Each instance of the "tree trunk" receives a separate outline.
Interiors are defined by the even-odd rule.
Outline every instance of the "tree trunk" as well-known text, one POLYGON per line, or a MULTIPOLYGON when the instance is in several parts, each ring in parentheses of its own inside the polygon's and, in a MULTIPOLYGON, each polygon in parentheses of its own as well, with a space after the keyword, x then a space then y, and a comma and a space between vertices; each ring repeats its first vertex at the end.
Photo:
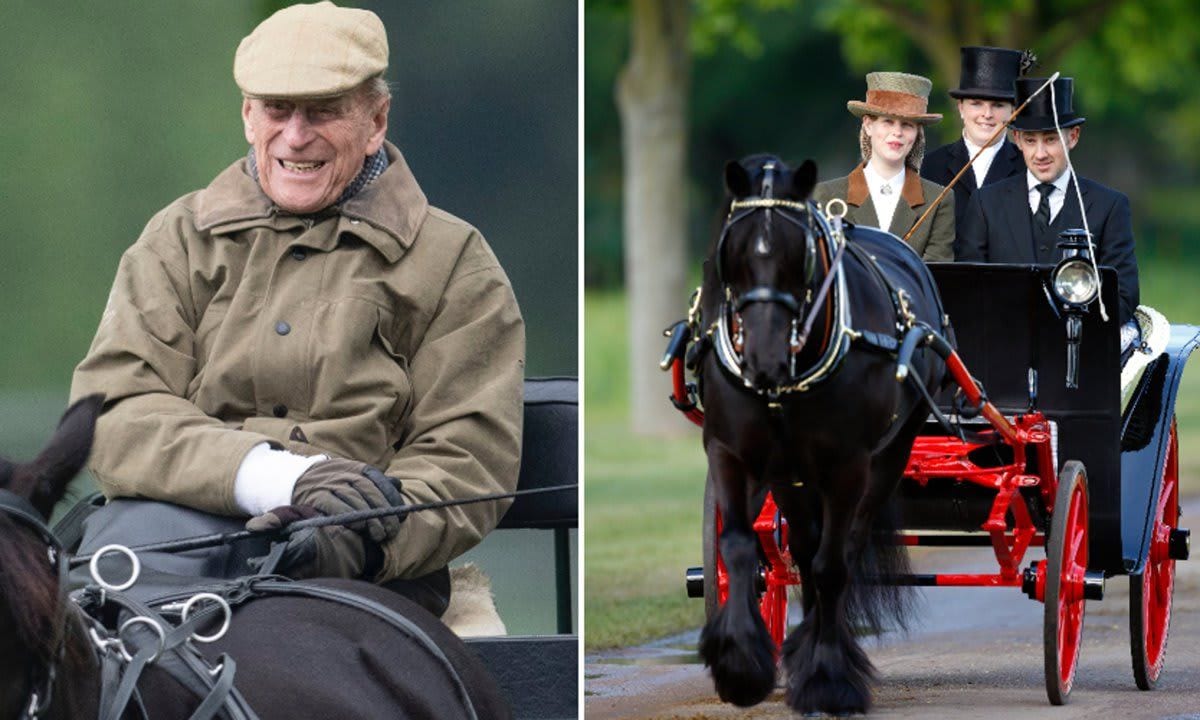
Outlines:
POLYGON ((690 51, 688 43, 689 0, 631 0, 631 54, 617 81, 616 98, 620 115, 624 169, 623 246, 629 346, 631 428, 638 434, 665 433, 682 429, 686 424, 666 399, 670 386, 668 378, 657 367, 665 342, 661 330, 686 313, 686 180, 687 106, 690 72, 690 51))

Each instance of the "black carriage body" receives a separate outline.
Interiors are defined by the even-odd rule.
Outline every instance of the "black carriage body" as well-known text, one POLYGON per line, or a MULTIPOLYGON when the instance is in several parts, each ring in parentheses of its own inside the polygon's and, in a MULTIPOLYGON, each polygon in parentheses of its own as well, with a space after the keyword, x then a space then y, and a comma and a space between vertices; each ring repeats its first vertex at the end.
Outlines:
POLYGON ((1128 404, 1122 423, 1121 466, 1122 488, 1125 511, 1122 516, 1123 553, 1129 573, 1141 573, 1146 563, 1161 487, 1158 480, 1163 475, 1178 389, 1187 360, 1200 342, 1200 328, 1191 325, 1173 324, 1166 348, 1146 369, 1128 404))
MULTIPOLYGON (((1122 482, 1120 443, 1121 434, 1119 333, 1117 315, 1117 274, 1111 268, 1102 268, 1102 301, 1109 310, 1109 321, 1103 321, 1094 305, 1083 315, 1078 388, 1066 388, 1067 345, 1064 323, 1050 302, 1050 266, 956 263, 931 265, 965 365, 984 388, 990 401, 1005 415, 1017 415, 1030 410, 1030 369, 1036 371, 1036 408, 1057 426, 1056 474, 1066 460, 1082 460, 1087 471, 1090 515, 1089 567, 1111 575, 1128 573, 1122 519, 1128 497, 1122 482)), ((912 498, 933 489, 932 496, 919 501, 924 508, 935 502, 944 504, 945 522, 955 529, 979 529, 995 494, 967 483, 955 483, 948 487, 920 489, 912 498)), ((952 409, 948 392, 941 401, 944 410, 952 409)), ((1142 500, 1136 513, 1144 516, 1146 506, 1142 500)))

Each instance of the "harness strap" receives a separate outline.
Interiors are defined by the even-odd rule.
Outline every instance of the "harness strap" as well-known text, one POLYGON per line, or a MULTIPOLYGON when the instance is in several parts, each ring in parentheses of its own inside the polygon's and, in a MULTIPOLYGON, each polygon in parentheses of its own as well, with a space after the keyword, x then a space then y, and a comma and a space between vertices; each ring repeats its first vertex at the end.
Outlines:
POLYGON ((899 343, 894 335, 867 330, 856 331, 852 341, 861 348, 887 355, 894 356, 898 351, 899 343))
MULTIPOLYGON (((196 720, 209 720, 223 710, 228 720, 259 720, 257 716, 233 684, 233 673, 236 667, 223 655, 221 668, 213 668, 187 640, 218 608, 212 605, 200 608, 186 621, 174 627, 150 607, 123 594, 110 592, 105 594, 104 602, 113 604, 124 614, 146 618, 164 629, 163 636, 152 635, 152 641, 138 648, 130 661, 123 666, 117 653, 108 648, 102 657, 101 720, 120 720, 131 700, 138 699, 137 684, 146 666, 153 661, 190 691, 203 699, 192 717, 196 720)), ((121 643, 134 645, 149 632, 134 624, 127 636, 120 638, 121 643)), ((81 605, 93 604, 97 596, 84 594, 81 598, 81 605)), ((103 629, 103 625, 93 619, 94 625, 103 629)))
POLYGON ((219 673, 211 691, 192 715, 189 720, 210 720, 217 715, 235 690, 233 685, 234 675, 236 671, 236 662, 227 654, 220 655, 219 673))

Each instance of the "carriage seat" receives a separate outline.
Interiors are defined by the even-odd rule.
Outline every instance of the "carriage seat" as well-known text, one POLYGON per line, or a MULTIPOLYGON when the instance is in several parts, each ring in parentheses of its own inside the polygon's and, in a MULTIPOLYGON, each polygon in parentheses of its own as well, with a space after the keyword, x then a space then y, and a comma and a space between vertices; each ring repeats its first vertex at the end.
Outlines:
POLYGON ((1121 409, 1125 412, 1137 386, 1149 365, 1166 350, 1171 334, 1170 322, 1160 313, 1149 305, 1140 305, 1135 309, 1134 316, 1140 336, 1136 341, 1122 367, 1120 383, 1121 391, 1121 409))

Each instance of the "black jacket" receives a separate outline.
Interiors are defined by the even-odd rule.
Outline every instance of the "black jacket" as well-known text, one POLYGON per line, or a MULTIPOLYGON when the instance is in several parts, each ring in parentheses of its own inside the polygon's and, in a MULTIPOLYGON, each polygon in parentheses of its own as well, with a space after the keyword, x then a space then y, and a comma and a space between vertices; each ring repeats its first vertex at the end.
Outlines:
MULTIPOLYGON (((1022 174, 982 188, 971 197, 956 248, 956 259, 961 261, 1030 264, 1057 264, 1062 253, 1056 246, 1058 233, 1067 229, 1083 227, 1074 183, 1068 183, 1065 202, 1045 237, 1034 238, 1026 175, 1022 174)), ((1120 307, 1119 317, 1122 324, 1130 319, 1139 301, 1138 275, 1129 199, 1123 194, 1082 177, 1078 179, 1089 226, 1094 238, 1097 264, 1115 268, 1118 273, 1120 307)))
MULTIPOLYGON (((965 142, 961 138, 955 142, 940 147, 927 154, 923 160, 920 173, 922 177, 943 186, 948 185, 953 178, 966 164, 970 158, 965 142)), ((1026 169, 1022 153, 1012 141, 1004 140, 985 176, 983 186, 987 186, 1014 175, 1023 175, 1026 169)), ((956 234, 961 236, 964 216, 971 197, 977 189, 973 170, 968 170, 954 187, 956 234)))

